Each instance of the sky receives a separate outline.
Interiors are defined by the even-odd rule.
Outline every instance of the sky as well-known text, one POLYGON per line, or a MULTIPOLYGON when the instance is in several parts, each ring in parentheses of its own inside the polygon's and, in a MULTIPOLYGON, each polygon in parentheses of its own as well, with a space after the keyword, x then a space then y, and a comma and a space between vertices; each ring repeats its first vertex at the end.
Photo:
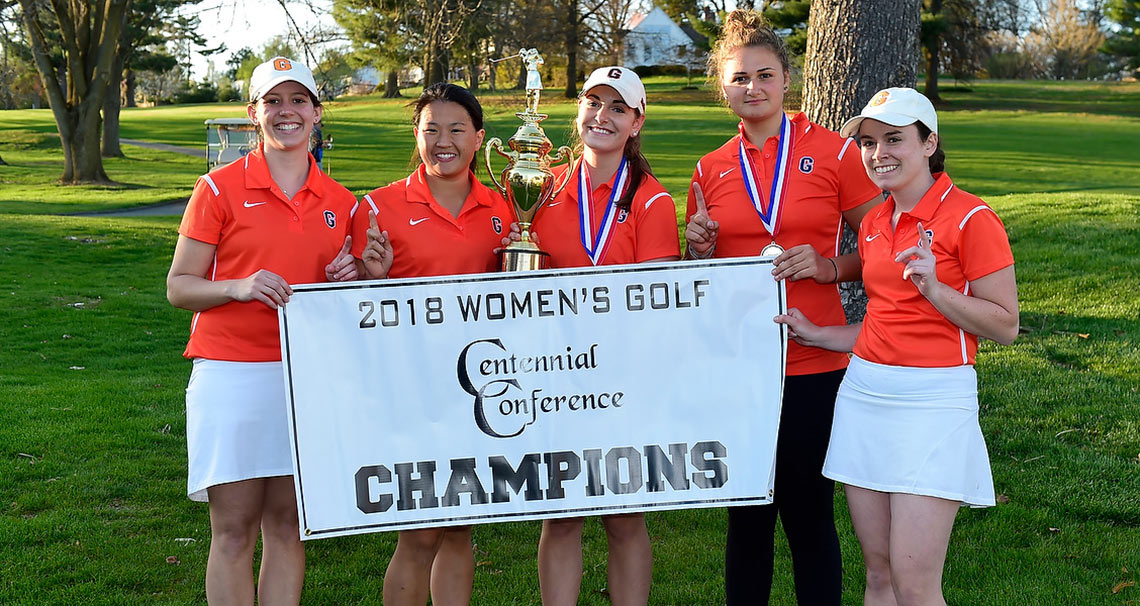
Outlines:
MULTIPOLYGON (((198 80, 206 75, 208 61, 212 61, 217 69, 224 69, 226 61, 232 53, 246 46, 257 51, 274 36, 288 34, 291 30, 285 11, 277 0, 205 0, 187 7, 186 12, 199 15, 201 25, 198 33, 206 38, 210 47, 215 47, 224 42, 228 51, 207 58, 195 53, 192 58, 193 77, 198 80)), ((309 0, 304 2, 291 0, 287 3, 294 18, 302 28, 318 19, 327 26, 334 27, 336 22, 327 14, 332 0, 309 0), (319 17, 308 8, 310 4, 325 11, 324 17, 319 17)))

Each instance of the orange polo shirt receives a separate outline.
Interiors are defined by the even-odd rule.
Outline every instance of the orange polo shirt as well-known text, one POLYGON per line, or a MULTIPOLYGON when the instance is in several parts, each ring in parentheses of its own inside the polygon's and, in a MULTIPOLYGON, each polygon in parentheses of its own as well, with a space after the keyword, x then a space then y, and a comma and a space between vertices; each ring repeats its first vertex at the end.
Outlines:
MULTIPOLYGON (((282 276, 290 284, 325 282, 325 266, 335 258, 348 233, 355 196, 321 171, 317 163, 310 157, 308 179, 292 199, 287 198, 272 179, 260 147, 243 158, 199 178, 183 216, 179 231, 183 236, 216 246, 215 258, 205 278, 216 281, 245 278, 262 268, 282 276)), ((277 312, 259 301, 243 302, 232 301, 194 314, 185 357, 235 361, 276 361, 281 359, 277 312)))
POLYGON ((866 315, 853 352, 864 360, 887 365, 921 367, 944 367, 974 364, 979 339, 953 324, 921 294, 911 280, 901 279, 905 263, 895 262, 895 255, 919 243, 918 222, 932 235, 931 249, 935 256, 937 280, 965 294, 970 295, 970 282, 1012 265, 1014 261, 1004 226, 994 211, 982 200, 957 188, 946 173, 936 174, 936 181, 911 212, 901 214, 895 228, 891 229, 891 217, 895 209, 893 197, 865 215, 860 228, 859 245, 868 300, 866 315))
MULTIPOLYGON (((788 181, 779 231, 774 240, 786 249, 806 243, 826 258, 838 256, 843 223, 842 213, 863 204, 881 193, 866 175, 856 143, 809 121, 803 113, 792 116, 793 145, 789 155, 788 181)), ((740 168, 739 135, 698 161, 692 180, 701 186, 710 218, 720 224, 714 255, 718 257, 756 256, 773 240, 748 195, 740 168)), ((837 284, 818 284, 812 279, 786 282, 788 305, 799 309, 817 325, 840 325, 846 323, 837 284)), ((847 367, 847 355, 788 342, 787 375, 802 375, 833 371, 847 367)), ((777 155, 778 139, 771 136, 760 149, 745 139, 745 148, 755 167, 762 195, 766 198, 770 189, 777 155)), ((686 221, 696 212, 696 205, 690 188, 686 221)))
POLYGON ((453 216, 434 199, 427 184, 425 166, 421 166, 406 178, 375 190, 364 196, 361 206, 354 214, 352 229, 353 239, 352 254, 359 259, 367 242, 366 233, 369 225, 368 210, 375 211, 380 230, 387 230, 395 257, 388 277, 396 278, 446 275, 497 271, 501 265, 494 250, 500 247, 514 217, 512 210, 498 193, 478 181, 473 173, 469 173, 471 188, 458 217, 453 216))
MULTIPOLYGON (((646 175, 633 196, 628 211, 615 206, 610 241, 598 265, 608 265, 637 263, 668 257, 679 257, 680 251, 676 209, 672 198, 652 175, 646 175)), ((537 235, 540 248, 551 254, 550 267, 557 268, 589 266, 593 264, 582 242, 580 213, 578 203, 578 180, 583 162, 579 158, 569 182, 559 195, 539 209, 532 225, 532 232, 537 235)), ((609 182, 596 185, 591 193, 595 221, 589 243, 593 245, 617 178, 616 172, 609 182)), ((556 183, 564 178, 567 168, 564 164, 554 168, 556 183)))

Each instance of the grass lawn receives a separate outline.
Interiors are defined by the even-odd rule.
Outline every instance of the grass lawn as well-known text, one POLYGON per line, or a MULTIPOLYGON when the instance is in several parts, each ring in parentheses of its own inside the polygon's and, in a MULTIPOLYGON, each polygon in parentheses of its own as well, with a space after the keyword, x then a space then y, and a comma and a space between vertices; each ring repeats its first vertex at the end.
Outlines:
MULTIPOLYGON (((177 218, 60 217, 54 213, 136 205, 186 195, 202 165, 197 159, 127 147, 129 158, 107 168, 112 177, 135 186, 108 190, 43 185, 61 172, 58 144, 43 135, 53 129, 47 112, 0 112, 4 133, 0 154, 12 167, 0 167, 0 511, 0 604, 201 604, 209 535, 207 508, 185 499, 184 389, 190 365, 180 357, 191 316, 165 302, 164 278, 173 248, 177 218)), ((1140 118, 1109 105, 1108 113, 1032 113, 1010 106, 941 113, 952 173, 960 185, 987 198, 1006 222, 1017 261, 1023 334, 1010 348, 984 343, 979 358, 981 416, 1001 505, 959 513, 944 579, 949 604, 1140 604, 1140 302, 1140 158, 1131 142, 1140 132, 1140 118)), ((649 523, 655 554, 653 604, 723 604, 724 510, 651 513, 649 523)), ((336 138, 332 173, 358 194, 406 174, 411 145, 406 109, 396 102, 362 99, 330 106, 329 130, 336 138)), ((305 604, 379 604, 381 579, 395 542, 391 533, 309 542, 305 604)), ((728 112, 710 103, 651 100, 646 148, 663 183, 681 200, 696 158, 734 132, 728 112)), ((474 604, 538 604, 535 558, 538 524, 479 525, 474 604)), ((123 136, 197 146, 203 119, 241 109, 201 106, 125 111, 123 136)), ((591 520, 586 529, 582 604, 605 605, 605 542, 600 524, 591 520)), ((861 557, 839 493, 837 515, 843 548, 846 604, 861 602, 861 557)), ((773 604, 794 604, 787 544, 779 539, 773 604)), ((490 99, 488 134, 507 138, 514 128, 513 106, 490 99)), ((571 105, 550 105, 548 135, 561 142, 571 105)), ((972 94, 987 97, 989 84, 978 82, 972 94)))
MULTIPOLYGON (((977 82, 968 93, 945 87, 950 110, 940 114, 940 125, 949 159, 947 168, 962 187, 983 197, 1014 193, 1077 191, 1108 191, 1140 193, 1140 171, 1134 170, 1140 134, 1140 109, 1131 113, 1117 108, 1140 107, 1140 84, 977 82), (1102 91, 1107 109, 1104 113, 1070 113, 1057 103, 1047 112, 1026 111, 1022 104, 1024 98, 1083 98, 1090 88, 1102 91), (999 105, 996 95, 1012 86, 1011 100, 999 105)), ((186 198, 205 161, 191 157, 124 145, 127 158, 106 160, 107 175, 123 185, 116 187, 62 187, 53 183, 62 171, 62 159, 49 110, 18 110, 0 112, 0 122, 6 135, 0 143, 0 156, 12 166, 0 167, 0 213, 67 213, 137 206, 186 198)), ((332 175, 359 196, 408 174, 413 147, 408 99, 394 101, 365 96, 327 104, 325 133, 334 137, 335 147, 329 154, 332 175)), ((732 114, 711 100, 706 91, 681 91, 682 79, 654 78, 649 80, 650 98, 644 146, 658 177, 678 202, 684 200, 695 163, 702 154, 717 147, 736 131, 732 114)), ((204 141, 204 119, 244 115, 244 104, 213 104, 123 110, 121 130, 122 137, 200 148, 204 141)), ((514 91, 484 95, 487 136, 508 139, 518 125, 519 95, 514 91)), ((568 142, 574 105, 549 90, 542 109, 551 116, 544 124, 548 136, 558 145, 568 142)), ((1076 106, 1076 111, 1084 112, 1094 105, 1076 106)))

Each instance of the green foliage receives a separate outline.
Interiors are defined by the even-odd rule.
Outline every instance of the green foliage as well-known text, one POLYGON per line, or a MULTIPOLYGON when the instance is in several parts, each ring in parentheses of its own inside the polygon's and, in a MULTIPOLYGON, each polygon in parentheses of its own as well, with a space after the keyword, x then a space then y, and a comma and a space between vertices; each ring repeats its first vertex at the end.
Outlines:
POLYGON ((1109 35, 1104 48, 1105 51, 1122 59, 1126 69, 1136 70, 1140 68, 1140 0, 1108 0, 1105 10, 1105 15, 1119 27, 1109 35))
POLYGON ((217 101, 224 102, 234 102, 241 101, 243 97, 242 91, 235 87, 234 82, 228 78, 224 78, 218 83, 216 94, 217 101))
POLYGON ((273 37, 264 44, 259 54, 260 62, 263 62, 278 56, 282 56, 297 59, 302 57, 291 44, 286 36, 279 35, 273 37))
POLYGON ((217 86, 211 82, 205 80, 191 84, 185 87, 178 92, 175 97, 175 103, 213 103, 219 100, 219 91, 217 86))
POLYGON ((658 6, 675 22, 680 23, 689 15, 696 15, 698 12, 698 0, 661 0, 654 3, 658 6))
POLYGON ((1025 53, 1014 51, 994 52, 986 58, 983 64, 986 73, 990 78, 1006 80, 1011 79, 1029 79, 1035 74, 1034 60, 1025 53))
POLYGON ((807 37, 807 27, 810 9, 811 0, 792 0, 781 2, 772 2, 761 12, 776 31, 782 34, 789 49, 794 56, 802 57, 806 51, 807 37))
POLYGON ((248 80, 256 63, 259 59, 249 47, 243 47, 230 55, 226 62, 226 74, 231 80, 235 81, 248 80), (246 68, 248 64, 248 71, 246 68))

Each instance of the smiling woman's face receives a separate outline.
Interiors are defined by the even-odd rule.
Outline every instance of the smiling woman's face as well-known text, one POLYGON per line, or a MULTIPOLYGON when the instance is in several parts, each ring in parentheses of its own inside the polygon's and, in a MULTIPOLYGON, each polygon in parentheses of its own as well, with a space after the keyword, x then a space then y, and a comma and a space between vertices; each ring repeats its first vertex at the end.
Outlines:
POLYGON ((303 85, 294 81, 287 81, 279 84, 263 95, 255 104, 248 106, 247 112, 251 120, 259 125, 266 146, 281 150, 286 150, 300 148, 308 150, 309 140, 314 124, 320 119, 322 108, 314 105, 309 92, 303 85))
POLYGON ((596 153, 623 151, 627 141, 634 133, 640 130, 644 122, 644 116, 626 104, 617 90, 607 85, 600 85, 592 88, 584 93, 578 102, 578 111, 575 123, 583 146, 596 153))
POLYGON ((476 129, 467 110, 458 103, 447 101, 434 101, 423 108, 414 129, 418 153, 429 176, 445 178, 455 178, 461 175, 465 176, 475 155, 481 147, 485 132, 480 129, 476 129))
POLYGON ((895 126, 869 118, 861 120, 856 138, 861 148, 863 162, 868 175, 877 187, 887 191, 904 190, 918 179, 928 180, 930 175, 929 158, 937 147, 937 135, 931 134, 925 141, 921 139, 917 125, 895 126))

